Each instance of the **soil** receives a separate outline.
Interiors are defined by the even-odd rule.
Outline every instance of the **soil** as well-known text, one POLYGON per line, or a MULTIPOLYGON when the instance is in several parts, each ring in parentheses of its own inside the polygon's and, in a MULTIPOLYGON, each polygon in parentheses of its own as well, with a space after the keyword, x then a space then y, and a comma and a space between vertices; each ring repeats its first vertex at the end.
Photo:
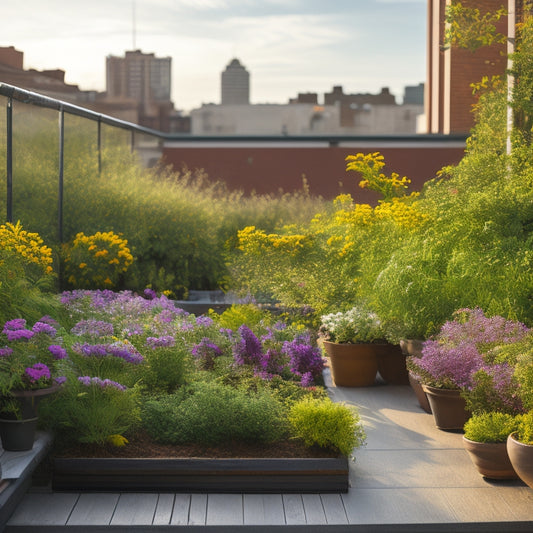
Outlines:
POLYGON ((331 450, 318 447, 305 447, 301 441, 295 440, 280 441, 269 444, 250 444, 235 442, 211 447, 193 444, 181 445, 171 445, 154 442, 147 433, 139 433, 129 440, 129 443, 122 447, 116 447, 111 445, 99 446, 92 444, 78 444, 64 450, 58 451, 53 455, 64 457, 157 458, 281 458, 302 458, 335 457, 339 455, 331 450))

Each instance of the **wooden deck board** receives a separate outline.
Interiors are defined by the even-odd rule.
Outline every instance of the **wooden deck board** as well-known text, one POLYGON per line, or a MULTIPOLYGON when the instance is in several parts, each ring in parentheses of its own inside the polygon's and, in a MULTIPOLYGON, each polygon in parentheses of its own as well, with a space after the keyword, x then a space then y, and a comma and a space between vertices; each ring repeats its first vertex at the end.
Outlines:
POLYGON ((153 493, 121 493, 110 525, 152 525, 157 505, 158 495, 153 493))
POLYGON ((79 494, 75 493, 29 493, 23 500, 13 514, 9 522, 14 525, 21 524, 32 526, 32 527, 41 525, 60 526, 65 525, 75 504, 78 500, 79 494))
POLYGON ((281 494, 244 494, 243 506, 244 524, 249 525, 285 525, 283 502, 281 494))
POLYGON ((207 494, 192 494, 191 497, 189 513, 189 518, 188 525, 206 525, 207 505, 207 494))
POLYGON ((306 524, 305 513, 302 497, 302 495, 298 494, 286 494, 282 495, 286 522, 289 525, 299 525, 306 524))
POLYGON ((158 495, 158 499, 155 513, 153 521, 153 525, 169 525, 171 521, 173 511, 174 503, 174 494, 168 493, 163 493, 158 495))
POLYGON ((321 499, 319 494, 303 494, 302 497, 304 508, 306 523, 313 524, 326 524, 327 522, 324 510, 321 499))
POLYGON ((321 494, 321 497, 327 524, 348 524, 348 520, 342 499, 340 494, 321 494))
POLYGON ((67 521, 67 525, 85 525, 89 523, 96 525, 106 525, 110 524, 116 506, 119 498, 119 494, 99 493, 88 493, 81 494, 74 507, 67 521))
POLYGON ((206 525, 243 525, 243 494, 209 494, 208 497, 206 525))
POLYGON ((191 502, 191 494, 182 494, 180 493, 175 495, 174 504, 170 525, 187 525, 189 522, 189 513, 191 502))

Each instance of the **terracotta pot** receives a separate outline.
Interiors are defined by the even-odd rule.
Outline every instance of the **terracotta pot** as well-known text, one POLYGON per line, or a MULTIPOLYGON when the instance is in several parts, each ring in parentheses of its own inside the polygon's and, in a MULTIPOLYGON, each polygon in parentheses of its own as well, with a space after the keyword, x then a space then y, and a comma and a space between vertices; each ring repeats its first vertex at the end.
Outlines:
POLYGON ((403 353, 410 356, 421 357, 422 353, 422 349, 424 341, 420 339, 401 339, 399 344, 401 349, 403 353))
POLYGON ((361 387, 370 386, 375 383, 376 376, 378 369, 378 364, 376 352, 376 345, 372 344, 350 344, 334 343, 324 340, 323 345, 325 350, 330 359, 332 375, 333 380, 336 386, 355 387, 361 387))
POLYGON ((430 414, 432 413, 430 405, 426 394, 417 378, 411 373, 408 374, 409 383, 414 391, 420 406, 424 411, 430 414))
POLYGON ((507 447, 505 442, 495 443, 484 443, 472 441, 463 437, 463 444, 478 472, 483 476, 490 479, 515 479, 518 477, 512 465, 507 452, 507 447))
POLYGON ((376 344, 376 352, 378 364, 378 371, 383 380, 388 384, 397 385, 405 385, 409 384, 409 379, 406 364, 406 357, 399 345, 387 344, 376 344))
POLYGON ((513 432, 507 439, 507 452, 512 465, 519 478, 530 487, 533 488, 533 445, 524 444, 516 440, 516 436, 513 432))
POLYGON ((422 384, 422 387, 427 396, 435 421, 436 426, 442 430, 462 430, 466 422, 472 414, 466 410, 466 402, 461 396, 461 390, 439 389, 422 384))

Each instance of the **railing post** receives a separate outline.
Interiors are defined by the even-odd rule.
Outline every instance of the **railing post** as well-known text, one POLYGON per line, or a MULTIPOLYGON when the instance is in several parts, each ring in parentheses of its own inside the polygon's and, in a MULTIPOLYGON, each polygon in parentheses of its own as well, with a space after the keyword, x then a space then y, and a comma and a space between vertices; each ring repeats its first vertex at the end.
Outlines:
POLYGON ((101 175, 102 167, 102 148, 101 143, 102 145, 101 126, 101 117, 98 117, 97 124, 97 146, 98 168, 98 173, 99 177, 101 175))
POLYGON ((12 98, 8 97, 7 101, 6 114, 6 180, 7 187, 6 196, 6 218, 7 222, 13 222, 13 189, 12 184, 13 162, 12 158, 13 156, 12 142, 13 130, 12 120, 13 112, 12 114, 13 103, 12 98))
POLYGON ((130 147, 130 151, 133 155, 135 148, 135 130, 131 129, 131 134, 130 147))
POLYGON ((61 245, 63 242, 63 194, 64 162, 64 113, 63 106, 60 106, 59 113, 59 164, 58 187, 58 240, 61 245))

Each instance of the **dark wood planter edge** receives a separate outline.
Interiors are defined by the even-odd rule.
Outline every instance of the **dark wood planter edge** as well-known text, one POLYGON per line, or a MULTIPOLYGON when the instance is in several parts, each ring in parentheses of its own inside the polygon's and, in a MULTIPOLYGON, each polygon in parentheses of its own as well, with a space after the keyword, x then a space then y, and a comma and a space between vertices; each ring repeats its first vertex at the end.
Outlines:
POLYGON ((120 458, 53 458, 52 481, 52 490, 101 491, 146 491, 154 492, 165 491, 182 492, 251 493, 318 493, 347 492, 349 487, 349 469, 347 457, 327 458, 250 458, 234 459, 180 458, 120 458))

